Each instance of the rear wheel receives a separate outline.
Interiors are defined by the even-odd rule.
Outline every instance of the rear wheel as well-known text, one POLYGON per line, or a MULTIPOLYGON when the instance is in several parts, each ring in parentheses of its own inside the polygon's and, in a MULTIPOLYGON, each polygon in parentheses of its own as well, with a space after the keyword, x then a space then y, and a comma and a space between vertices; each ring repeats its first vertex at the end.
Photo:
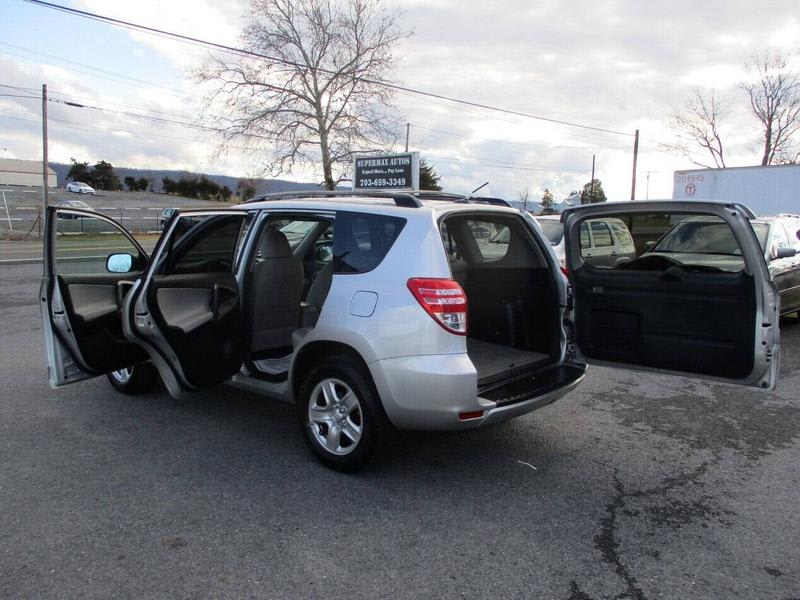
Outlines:
POLYGON ((364 466, 374 454, 380 440, 387 435, 391 427, 369 378, 362 366, 347 358, 324 359, 310 370, 299 390, 297 402, 298 415, 304 438, 312 451, 325 465, 339 471, 352 472, 364 466))
POLYGON ((124 394, 133 395, 143 394, 152 391, 155 387, 159 379, 158 371, 151 363, 143 363, 134 366, 112 372, 107 375, 109 381, 116 390, 124 394))

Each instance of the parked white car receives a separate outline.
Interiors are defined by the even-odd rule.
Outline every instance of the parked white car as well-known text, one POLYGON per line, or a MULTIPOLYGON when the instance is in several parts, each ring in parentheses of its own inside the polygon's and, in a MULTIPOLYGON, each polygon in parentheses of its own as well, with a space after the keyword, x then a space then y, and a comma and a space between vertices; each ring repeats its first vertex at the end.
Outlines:
POLYGON ((85 183, 81 182, 69 182, 66 186, 66 191, 74 193, 95 195, 95 191, 92 187, 85 183))
POLYGON ((557 255, 530 215, 505 207, 410 193, 299 192, 258 197, 232 209, 176 211, 150 257, 120 224, 98 213, 84 212, 80 233, 57 218, 62 208, 50 207, 47 214, 44 271, 40 295, 50 383, 56 387, 107 373, 114 388, 124 393, 149 392, 160 378, 175 398, 225 382, 295 405, 301 431, 312 452, 325 464, 339 470, 355 470, 367 462, 389 429, 464 430, 500 422, 546 406, 580 384, 589 362, 693 375, 767 389, 776 383, 778 360, 778 297, 744 206, 719 203, 689 202, 596 204, 567 211, 564 221, 564 245, 570 283, 561 275, 557 255), (592 266, 580 244, 582 224, 617 219, 635 212, 662 211, 718 216, 732 230, 740 245, 743 267, 739 273, 638 271, 592 266))
MULTIPOLYGON (((614 267, 637 258, 636 252, 631 234, 624 222, 618 218, 589 219, 582 224, 580 230, 580 242, 584 258, 594 266, 603 267, 614 267)), ((560 215, 541 215, 534 217, 553 247, 562 266, 566 265, 564 242, 564 231, 560 215)))

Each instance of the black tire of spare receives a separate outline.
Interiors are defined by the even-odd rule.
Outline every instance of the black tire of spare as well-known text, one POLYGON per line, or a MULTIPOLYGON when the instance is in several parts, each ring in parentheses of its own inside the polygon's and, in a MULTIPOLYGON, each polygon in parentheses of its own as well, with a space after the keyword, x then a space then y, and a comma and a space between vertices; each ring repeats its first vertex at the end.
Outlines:
POLYGON ((354 472, 364 467, 375 454, 377 449, 387 444, 395 430, 386 415, 378 395, 365 368, 353 360, 346 357, 332 357, 320 361, 307 372, 297 394, 296 404, 298 419, 304 440, 316 457, 326 466, 340 472, 354 472), (318 383, 328 378, 335 378, 345 383, 356 395, 361 408, 362 430, 360 439, 355 449, 344 455, 337 455, 329 451, 317 440, 312 432, 308 414, 311 395, 318 383))
POLYGON ((114 377, 113 373, 108 373, 107 377, 112 386, 119 392, 128 395, 138 395, 147 393, 153 390, 156 386, 159 380, 159 374, 156 368, 150 363, 142 363, 131 367, 131 374, 127 381, 124 382, 114 377))

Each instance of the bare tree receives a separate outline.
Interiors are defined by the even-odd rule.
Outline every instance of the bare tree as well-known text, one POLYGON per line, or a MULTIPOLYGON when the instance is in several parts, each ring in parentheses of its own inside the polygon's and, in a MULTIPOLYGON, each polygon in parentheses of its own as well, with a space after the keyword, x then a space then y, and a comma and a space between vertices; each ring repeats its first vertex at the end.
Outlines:
POLYGON ((693 89, 691 95, 683 106, 675 109, 669 122, 669 126, 677 133, 678 139, 677 143, 666 146, 670 150, 680 152, 695 164, 706 167, 712 166, 695 159, 694 147, 698 146, 709 153, 716 168, 725 168, 724 150, 720 132, 720 124, 730 112, 729 106, 720 99, 714 89, 705 93, 699 89, 693 89))
POLYGON ((800 128, 800 74, 789 70, 786 58, 778 56, 766 55, 753 57, 747 64, 748 72, 755 76, 753 81, 741 84, 741 88, 748 94, 751 112, 758 118, 763 127, 763 150, 761 164, 768 165, 780 162, 797 162, 798 154, 791 151, 792 137, 800 128))
POLYGON ((383 10, 381 0, 251 0, 251 20, 241 36, 241 44, 251 55, 217 55, 195 73, 196 80, 208 85, 207 107, 216 115, 227 147, 235 142, 268 155, 266 166, 273 175, 291 171, 296 164, 321 164, 325 188, 331 189, 344 178, 355 151, 389 148, 396 142, 399 125, 388 117, 392 91, 383 84, 390 82, 396 61, 392 54, 393 45, 408 35, 398 27, 398 13, 383 10))
POLYGON ((527 210, 527 206, 530 196, 529 188, 526 188, 525 190, 518 192, 518 201, 522 204, 523 210, 527 210))

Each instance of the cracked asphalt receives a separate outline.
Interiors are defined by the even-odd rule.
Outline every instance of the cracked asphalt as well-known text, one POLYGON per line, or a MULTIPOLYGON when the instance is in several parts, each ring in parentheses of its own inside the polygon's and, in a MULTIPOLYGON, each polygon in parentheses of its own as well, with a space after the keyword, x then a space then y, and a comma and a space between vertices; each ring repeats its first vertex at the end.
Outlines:
POLYGON ((47 386, 36 297, 40 266, 19 265, 0 270, 0 598, 362 598, 389 597, 610 599, 705 598, 800 598, 800 436, 800 319, 782 321, 781 383, 772 393, 682 378, 595 368, 576 392, 534 414, 486 430, 455 434, 399 434, 391 451, 356 476, 331 473, 313 461, 299 435, 292 408, 224 387, 178 401, 161 391, 132 399, 116 394, 103 378, 52 390, 47 386))

